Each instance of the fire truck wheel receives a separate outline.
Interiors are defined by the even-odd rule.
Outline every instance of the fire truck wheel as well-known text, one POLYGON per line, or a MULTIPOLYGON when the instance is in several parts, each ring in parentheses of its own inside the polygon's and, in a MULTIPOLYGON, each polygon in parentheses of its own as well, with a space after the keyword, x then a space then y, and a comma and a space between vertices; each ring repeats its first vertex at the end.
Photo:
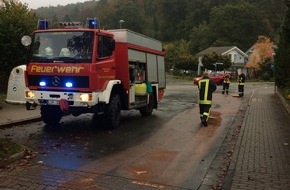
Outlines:
POLYGON ((121 114, 121 107, 120 96, 118 95, 112 95, 112 96, 110 100, 109 104, 106 109, 104 114, 105 120, 104 122, 105 128, 110 129, 114 129, 118 127, 119 125, 121 114))
POLYGON ((143 116, 150 116, 152 114, 154 105, 154 98, 152 94, 149 96, 149 102, 147 106, 140 109, 140 114, 143 116))
POLYGON ((41 106, 41 117, 45 124, 49 125, 53 125, 58 124, 61 119, 62 116, 60 108, 57 106, 41 106))

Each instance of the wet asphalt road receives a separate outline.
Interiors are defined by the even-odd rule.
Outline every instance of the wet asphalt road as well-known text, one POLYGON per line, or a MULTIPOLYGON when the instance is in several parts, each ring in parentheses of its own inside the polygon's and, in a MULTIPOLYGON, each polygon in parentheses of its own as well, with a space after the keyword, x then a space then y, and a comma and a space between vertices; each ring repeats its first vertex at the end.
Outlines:
POLYGON ((33 149, 37 154, 32 161, 32 165, 42 164, 50 167, 90 173, 96 173, 113 177, 129 179, 133 182, 140 181, 155 184, 161 184, 188 189, 198 189, 202 182, 229 128, 231 123, 241 104, 241 100, 230 95, 222 95, 218 92, 214 94, 214 101, 208 127, 201 127, 199 119, 199 113, 197 101, 197 87, 190 82, 184 82, 168 80, 165 97, 159 105, 158 110, 154 110, 153 115, 149 117, 141 117, 138 111, 126 111, 122 112, 121 128, 111 131, 99 129, 92 125, 92 114, 87 114, 76 117, 68 116, 63 118, 60 125, 55 129, 48 129, 42 121, 12 128, 1 131, 0 137, 7 137, 33 149))

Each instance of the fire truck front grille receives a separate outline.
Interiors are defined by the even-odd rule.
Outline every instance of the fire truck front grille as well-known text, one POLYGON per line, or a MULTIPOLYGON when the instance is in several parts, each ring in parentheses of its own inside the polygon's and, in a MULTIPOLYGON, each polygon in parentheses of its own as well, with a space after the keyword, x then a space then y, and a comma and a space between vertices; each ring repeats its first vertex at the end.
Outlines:
POLYGON ((89 77, 85 76, 45 76, 31 75, 33 76, 29 76, 29 78, 28 82, 29 86, 40 86, 40 82, 41 83, 45 82, 45 87, 50 87, 67 88, 66 85, 67 82, 70 82, 73 86, 71 87, 76 88, 89 88, 89 77))

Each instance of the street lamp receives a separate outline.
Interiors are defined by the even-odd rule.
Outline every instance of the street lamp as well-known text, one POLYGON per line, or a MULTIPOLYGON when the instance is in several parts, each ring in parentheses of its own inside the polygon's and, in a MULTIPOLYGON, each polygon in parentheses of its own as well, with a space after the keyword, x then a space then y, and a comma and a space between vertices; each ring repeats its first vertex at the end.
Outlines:
POLYGON ((120 28, 121 30, 122 26, 122 23, 126 22, 123 20, 119 20, 120 28))

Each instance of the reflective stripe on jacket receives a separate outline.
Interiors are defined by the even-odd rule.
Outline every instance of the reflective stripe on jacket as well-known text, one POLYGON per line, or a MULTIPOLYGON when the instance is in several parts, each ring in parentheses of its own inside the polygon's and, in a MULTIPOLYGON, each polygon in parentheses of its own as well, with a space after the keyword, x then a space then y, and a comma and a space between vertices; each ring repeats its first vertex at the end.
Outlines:
POLYGON ((216 86, 213 81, 212 81, 208 78, 204 78, 200 80, 198 84, 199 92, 199 104, 211 104, 212 102, 212 93, 216 90, 216 86))

